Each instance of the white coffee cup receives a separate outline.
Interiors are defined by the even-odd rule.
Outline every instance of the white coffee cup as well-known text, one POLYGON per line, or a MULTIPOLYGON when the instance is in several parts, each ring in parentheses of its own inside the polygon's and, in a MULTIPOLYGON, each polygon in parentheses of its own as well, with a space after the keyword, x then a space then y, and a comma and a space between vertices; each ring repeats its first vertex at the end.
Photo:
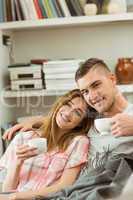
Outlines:
POLYGON ((37 148, 38 154, 45 153, 47 152, 47 139, 45 138, 34 138, 28 141, 28 145, 31 147, 33 147, 37 148))
POLYGON ((111 130, 111 118, 101 118, 99 119, 95 119, 94 123, 97 130, 102 134, 109 134, 109 133, 111 130))

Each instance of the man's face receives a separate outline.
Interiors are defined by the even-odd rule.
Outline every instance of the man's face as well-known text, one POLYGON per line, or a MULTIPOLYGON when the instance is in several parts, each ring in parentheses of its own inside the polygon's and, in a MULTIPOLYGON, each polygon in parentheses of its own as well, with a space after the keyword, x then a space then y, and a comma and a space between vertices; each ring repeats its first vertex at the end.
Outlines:
POLYGON ((100 113, 103 114, 106 112, 110 112, 115 102, 116 90, 116 80, 114 75, 110 73, 108 73, 101 71, 101 73, 99 69, 95 69, 88 72, 88 73, 77 81, 78 86, 85 99, 88 104, 100 113))

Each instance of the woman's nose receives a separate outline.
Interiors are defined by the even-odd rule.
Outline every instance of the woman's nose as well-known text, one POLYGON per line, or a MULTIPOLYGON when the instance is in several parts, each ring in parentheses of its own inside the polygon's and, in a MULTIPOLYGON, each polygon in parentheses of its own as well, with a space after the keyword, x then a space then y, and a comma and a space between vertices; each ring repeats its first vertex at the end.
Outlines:
POLYGON ((65 112, 66 116, 70 117, 73 113, 73 109, 72 108, 68 108, 70 109, 67 109, 66 114, 65 112))

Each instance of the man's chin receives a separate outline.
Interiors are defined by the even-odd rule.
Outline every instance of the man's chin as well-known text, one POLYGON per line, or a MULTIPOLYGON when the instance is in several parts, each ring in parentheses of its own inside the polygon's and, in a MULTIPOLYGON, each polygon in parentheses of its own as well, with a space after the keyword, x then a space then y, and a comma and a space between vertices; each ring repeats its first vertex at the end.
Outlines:
POLYGON ((106 110, 102 108, 98 108, 94 107, 94 108, 99 114, 103 114, 105 111, 106 110))

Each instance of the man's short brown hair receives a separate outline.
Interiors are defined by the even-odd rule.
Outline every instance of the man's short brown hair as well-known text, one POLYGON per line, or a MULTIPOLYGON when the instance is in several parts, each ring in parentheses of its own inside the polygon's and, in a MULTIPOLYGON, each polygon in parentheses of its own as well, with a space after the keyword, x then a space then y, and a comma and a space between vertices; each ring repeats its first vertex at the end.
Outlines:
POLYGON ((95 69, 95 68, 99 67, 103 69, 107 72, 110 72, 110 70, 104 61, 100 59, 96 58, 91 58, 85 61, 86 62, 81 63, 80 67, 78 68, 76 72, 75 77, 76 82, 81 78, 87 74, 91 69, 95 69))

